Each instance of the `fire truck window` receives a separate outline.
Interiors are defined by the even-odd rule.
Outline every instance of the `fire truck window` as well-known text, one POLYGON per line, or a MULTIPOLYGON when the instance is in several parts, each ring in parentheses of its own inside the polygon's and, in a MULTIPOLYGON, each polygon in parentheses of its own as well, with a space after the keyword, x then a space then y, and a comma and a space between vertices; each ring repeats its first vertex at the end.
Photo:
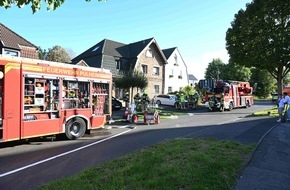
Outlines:
POLYGON ((79 102, 80 100, 79 108, 90 108, 89 100, 91 99, 89 99, 90 95, 89 97, 90 87, 89 89, 90 85, 89 82, 80 82, 78 83, 79 89, 78 96, 79 102))
POLYGON ((59 110, 59 80, 52 80, 53 81, 50 81, 51 92, 52 100, 51 98, 52 106, 52 110, 59 110))
POLYGON ((54 111, 59 110, 59 80, 55 80, 47 79, 44 84, 45 99, 44 101, 45 109, 43 109, 47 111, 49 110, 54 111))
POLYGON ((92 108, 93 113, 97 115, 102 115, 108 113, 109 113, 109 84, 105 83, 93 83, 92 96, 93 107, 92 108))
POLYGON ((63 101, 63 107, 67 109, 80 108, 89 108, 90 106, 89 102, 90 83, 88 82, 67 81, 63 81, 62 91, 63 101))

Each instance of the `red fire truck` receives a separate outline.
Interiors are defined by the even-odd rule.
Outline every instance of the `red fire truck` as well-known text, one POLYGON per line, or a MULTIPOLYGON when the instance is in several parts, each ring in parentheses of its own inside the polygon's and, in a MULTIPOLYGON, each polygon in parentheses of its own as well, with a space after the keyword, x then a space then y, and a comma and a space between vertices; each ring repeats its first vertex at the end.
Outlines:
POLYGON ((218 80, 215 84, 213 89, 210 89, 210 91, 207 91, 205 97, 206 102, 207 100, 209 110, 212 111, 218 110, 220 111, 224 111, 225 109, 230 110, 234 108, 245 107, 245 108, 249 107, 254 104, 254 99, 252 94, 253 90, 254 89, 250 86, 249 82, 236 81, 224 80, 218 80))
POLYGON ((100 128, 106 123, 111 116, 111 99, 112 73, 108 70, 83 66, 37 60, 15 57, 5 57, 0 55, 0 142, 10 141, 64 133, 68 139, 76 139, 81 137, 92 129, 100 128))

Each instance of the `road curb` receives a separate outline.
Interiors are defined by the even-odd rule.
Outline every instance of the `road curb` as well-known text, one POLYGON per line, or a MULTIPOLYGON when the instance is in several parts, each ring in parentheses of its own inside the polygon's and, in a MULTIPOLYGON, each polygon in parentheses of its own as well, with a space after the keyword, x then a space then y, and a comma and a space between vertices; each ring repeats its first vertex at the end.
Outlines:
MULTIPOLYGON (((253 159, 254 156, 258 149, 258 148, 261 144, 264 139, 272 130, 280 125, 280 123, 278 123, 276 124, 269 129, 266 133, 264 133, 257 143, 254 149, 254 150, 250 156, 250 157, 246 163, 241 171, 244 171, 247 166, 249 166, 249 165, 253 159)), ((237 180, 236 184, 237 186, 237 182, 244 176, 241 175, 237 180)))

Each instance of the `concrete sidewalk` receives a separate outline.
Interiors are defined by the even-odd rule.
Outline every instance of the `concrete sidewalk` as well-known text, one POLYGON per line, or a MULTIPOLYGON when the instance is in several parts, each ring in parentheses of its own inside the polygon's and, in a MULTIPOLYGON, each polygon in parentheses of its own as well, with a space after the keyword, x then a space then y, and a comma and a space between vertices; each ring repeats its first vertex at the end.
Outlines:
POLYGON ((290 190, 290 120, 286 123, 279 123, 269 130, 259 142, 255 151, 252 158, 246 167, 236 185, 235 189, 238 190, 290 190))

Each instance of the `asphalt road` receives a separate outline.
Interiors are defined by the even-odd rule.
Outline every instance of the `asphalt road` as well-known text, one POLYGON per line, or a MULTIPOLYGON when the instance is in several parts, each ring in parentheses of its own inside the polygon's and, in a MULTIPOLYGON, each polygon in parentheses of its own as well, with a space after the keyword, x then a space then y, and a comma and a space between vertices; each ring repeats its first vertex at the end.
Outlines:
POLYGON ((75 174, 86 168, 99 165, 105 162, 159 142, 168 139, 183 137, 212 137, 220 139, 232 140, 236 140, 242 143, 257 143, 262 136, 276 123, 276 119, 265 117, 261 118, 255 117, 245 117, 258 110, 273 107, 272 104, 264 102, 260 103, 258 101, 255 105, 248 109, 236 109, 229 112, 208 112, 203 109, 195 111, 189 111, 189 115, 163 120, 157 125, 146 125, 139 123, 133 128, 123 128, 101 129, 95 131, 90 135, 76 141, 55 140, 48 138, 40 139, 23 143, 16 143, 1 145, 0 150, 0 186, 2 190, 21 190, 35 188, 51 181, 75 174))

